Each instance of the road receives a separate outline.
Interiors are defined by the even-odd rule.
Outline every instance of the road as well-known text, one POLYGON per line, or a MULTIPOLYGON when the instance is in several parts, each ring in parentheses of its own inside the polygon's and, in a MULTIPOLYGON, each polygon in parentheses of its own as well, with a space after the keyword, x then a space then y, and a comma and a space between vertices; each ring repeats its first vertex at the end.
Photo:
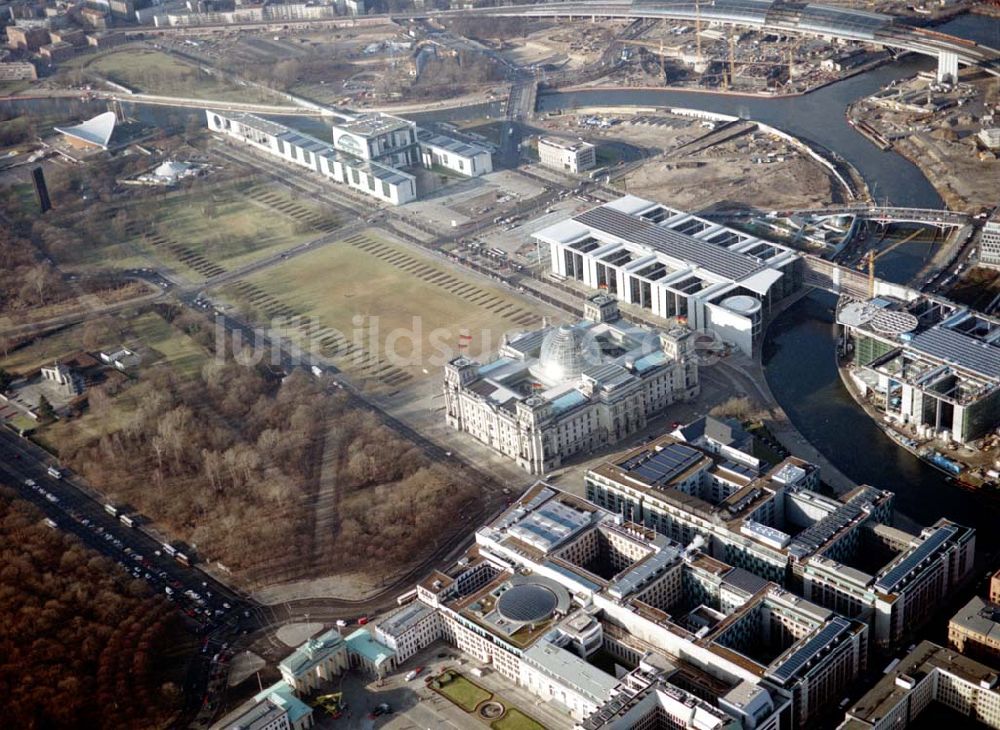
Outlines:
POLYGON ((195 567, 188 567, 167 556, 160 542, 140 528, 130 528, 106 511, 102 504, 68 474, 56 479, 47 470, 54 464, 48 454, 32 443, 0 427, 0 481, 17 491, 20 497, 34 504, 61 529, 74 535, 84 544, 118 563, 123 572, 121 577, 145 580, 153 591, 168 596, 188 618, 191 628, 203 637, 203 648, 190 667, 185 684, 186 714, 192 717, 201 706, 217 652, 244 630, 249 631, 255 627, 254 606, 240 595, 195 567))

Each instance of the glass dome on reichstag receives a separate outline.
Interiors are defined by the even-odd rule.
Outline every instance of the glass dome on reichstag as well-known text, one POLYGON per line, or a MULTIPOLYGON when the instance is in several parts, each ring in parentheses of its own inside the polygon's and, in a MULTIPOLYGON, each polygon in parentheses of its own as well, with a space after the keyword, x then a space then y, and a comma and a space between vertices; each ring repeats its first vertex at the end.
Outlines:
POLYGON ((600 346, 596 339, 585 330, 570 325, 564 324, 547 333, 542 343, 539 361, 542 370, 546 376, 555 380, 568 380, 578 378, 585 369, 599 365, 603 360, 600 346))

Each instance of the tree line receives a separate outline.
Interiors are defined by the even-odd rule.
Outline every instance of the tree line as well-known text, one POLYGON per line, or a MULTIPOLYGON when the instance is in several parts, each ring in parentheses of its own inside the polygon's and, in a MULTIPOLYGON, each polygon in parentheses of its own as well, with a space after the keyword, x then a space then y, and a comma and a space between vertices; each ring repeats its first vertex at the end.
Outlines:
POLYGON ((181 710, 180 682, 193 645, 174 606, 161 597, 152 597, 146 583, 126 578, 112 561, 81 544, 75 537, 42 525, 42 515, 34 506, 17 498, 12 490, 0 486, 0 694, 3 698, 3 726, 15 728, 164 728, 170 726, 181 710))

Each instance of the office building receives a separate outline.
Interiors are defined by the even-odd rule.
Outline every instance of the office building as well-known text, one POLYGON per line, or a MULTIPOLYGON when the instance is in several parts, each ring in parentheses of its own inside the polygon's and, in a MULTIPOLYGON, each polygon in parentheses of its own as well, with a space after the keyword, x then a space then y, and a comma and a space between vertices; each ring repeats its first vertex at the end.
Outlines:
POLYGON ((418 601, 440 613, 440 637, 591 728, 636 726, 616 723, 626 705, 636 720, 662 711, 670 717, 703 718, 706 727, 797 728, 826 709, 867 665, 867 627, 789 593, 777 585, 707 555, 695 544, 684 546, 648 528, 540 482, 493 521, 476 532, 476 545, 450 569, 434 573, 417 585, 418 601), (610 662, 621 667, 624 678, 618 679, 603 668, 610 662))
MULTIPOLYGON (((720 453, 666 436, 616 456, 586 473, 586 498, 607 509, 686 545, 697 538, 707 554, 785 586, 801 585, 804 598, 869 624, 874 642, 885 649, 900 645, 929 617, 939 602, 972 571, 975 542, 974 531, 943 519, 916 535, 891 527, 893 493, 863 485, 835 499, 818 493, 819 469, 792 456, 774 467, 756 466, 729 451, 720 453)), ((699 432, 690 426, 678 431, 699 432)))
POLYGON ((998 213, 985 223, 981 234, 979 259, 981 263, 990 266, 1000 266, 1000 213, 998 213))
POLYGON ((713 333, 717 338, 750 355, 758 350, 762 336, 764 317, 772 305, 801 286, 801 258, 793 250, 684 212, 633 196, 626 196, 536 232, 533 237, 549 247, 551 270, 555 276, 576 281, 587 287, 604 290, 627 303, 694 329, 713 333))
POLYGON ((596 164, 596 146, 581 140, 572 141, 548 137, 541 137, 538 142, 538 151, 540 163, 544 166, 576 174, 594 168, 596 164))
POLYGON ((209 128, 294 164, 316 172, 337 183, 345 185, 358 192, 394 205, 404 204, 416 198, 416 181, 412 175, 364 157, 339 151, 331 144, 254 115, 238 113, 223 113, 208 109, 206 113, 209 128))
POLYGON ((838 308, 837 321, 844 328, 842 349, 852 357, 850 374, 858 391, 883 412, 887 421, 910 429, 918 441, 938 439, 968 444, 992 432, 1000 423, 1000 321, 944 300, 922 297, 905 302, 880 296, 868 301, 850 301, 838 308))
POLYGON ((394 205, 401 205, 416 199, 418 195, 416 177, 405 170, 422 165, 429 167, 438 164, 468 177, 474 177, 492 171, 490 153, 484 148, 420 130, 413 122, 386 114, 370 113, 345 118, 331 127, 332 143, 328 143, 285 126, 251 114, 221 112, 208 110, 206 114, 209 128, 288 162, 320 174, 334 182, 345 185, 357 192, 394 205))
POLYGON ((66 60, 70 58, 75 54, 76 48, 74 45, 67 42, 54 42, 43 46, 39 50, 39 55, 51 63, 58 63, 66 60))
POLYGON ((948 644, 967 656, 1000 665, 1000 606, 986 601, 978 596, 974 596, 970 601, 951 618, 948 628, 948 644))
POLYGON ((477 177, 492 171, 492 155, 485 148, 449 137, 422 130, 418 134, 423 166, 429 168, 438 166, 469 177, 477 177))
POLYGON ((679 326, 664 332, 634 326, 621 319, 615 298, 599 293, 585 300, 584 320, 505 337, 495 360, 482 364, 466 357, 457 357, 445 366, 445 418, 450 427, 466 432, 495 451, 516 461, 519 466, 532 474, 543 474, 561 465, 567 458, 615 443, 643 429, 650 417, 662 413, 672 403, 693 398, 700 391, 691 331, 679 326))
POLYGON ((436 640, 441 636, 440 619, 438 613, 422 602, 414 601, 376 624, 374 636, 383 645, 393 650, 397 662, 401 664, 410 657, 436 640))
POLYGON ((987 727, 1000 728, 1000 691, 997 671, 991 667, 972 660, 950 649, 940 647, 928 641, 923 641, 917 646, 877 683, 875 687, 848 709, 845 720, 838 726, 838 730, 901 730, 914 722, 929 705, 936 702, 987 727))
POLYGON ((0 81, 34 80, 37 79, 37 68, 30 62, 13 62, 5 61, 0 63, 0 81))

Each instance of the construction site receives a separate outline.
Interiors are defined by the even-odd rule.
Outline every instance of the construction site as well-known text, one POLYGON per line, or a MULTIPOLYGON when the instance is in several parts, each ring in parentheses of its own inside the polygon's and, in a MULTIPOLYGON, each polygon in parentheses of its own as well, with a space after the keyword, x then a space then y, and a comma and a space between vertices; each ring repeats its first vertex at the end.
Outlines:
POLYGON ((823 39, 765 31, 745 30, 714 24, 647 20, 633 37, 615 39, 615 67, 609 76, 619 84, 635 87, 662 86, 773 95, 800 94, 873 67, 892 58, 885 50, 858 41, 834 45, 823 39))
POLYGON ((1000 144, 991 145, 988 130, 997 126, 995 120, 1000 104, 1000 81, 981 73, 965 71, 956 84, 939 84, 932 74, 919 74, 886 87, 848 107, 848 117, 854 127, 882 149, 893 149, 918 165, 950 208, 975 211, 996 206, 996 182, 1000 174, 1000 144))

